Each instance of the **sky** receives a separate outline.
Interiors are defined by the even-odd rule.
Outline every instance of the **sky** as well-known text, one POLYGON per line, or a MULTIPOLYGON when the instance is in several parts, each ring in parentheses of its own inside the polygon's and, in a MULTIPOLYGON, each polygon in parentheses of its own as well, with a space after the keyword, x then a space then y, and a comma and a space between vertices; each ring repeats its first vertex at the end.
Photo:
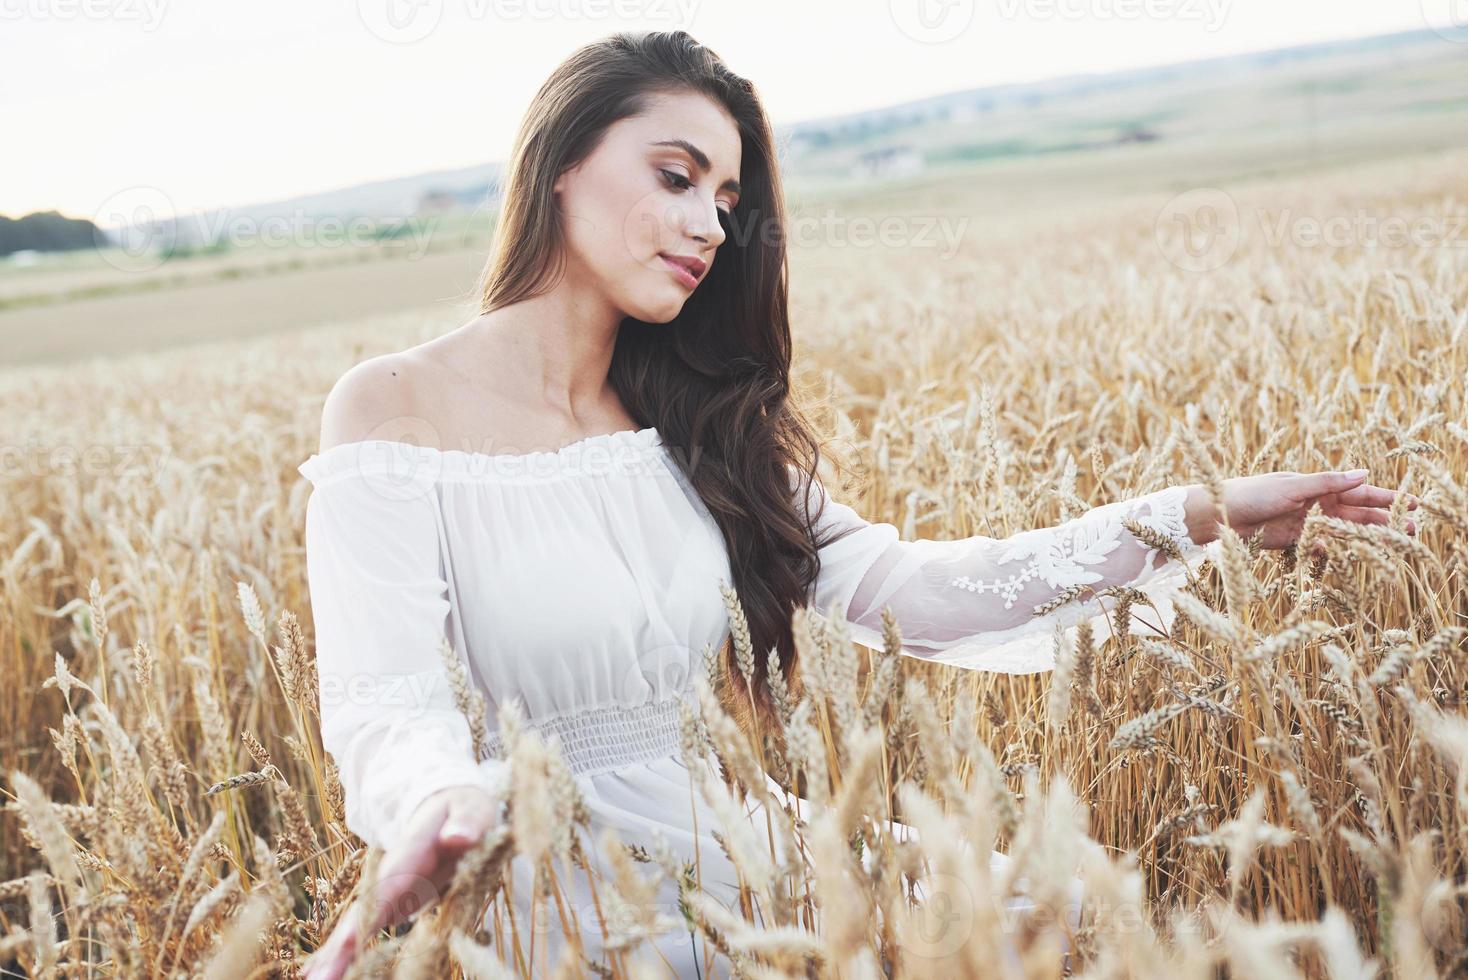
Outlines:
POLYGON ((179 212, 268 201, 432 170, 504 160, 528 102, 549 72, 579 45, 618 30, 684 29, 719 54, 734 71, 753 80, 775 125, 880 107, 960 89, 1138 67, 1397 31, 1451 27, 1468 19, 1465 0, 763 0, 93 0, 0 0, 0 129, 8 145, 0 154, 0 215, 54 209, 75 217, 96 217, 110 199, 139 187, 160 188, 179 212))

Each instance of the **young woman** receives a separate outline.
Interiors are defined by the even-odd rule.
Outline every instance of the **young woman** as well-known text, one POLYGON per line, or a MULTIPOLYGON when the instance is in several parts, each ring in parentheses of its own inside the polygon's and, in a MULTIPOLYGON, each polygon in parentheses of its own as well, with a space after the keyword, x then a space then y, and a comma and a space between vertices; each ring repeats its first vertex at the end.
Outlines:
MULTIPOLYGON (((699 871, 705 889, 731 894, 738 878, 711 834, 719 828, 680 756, 677 703, 690 700, 706 644, 722 650, 731 633, 719 582, 731 583, 743 604, 755 651, 777 650, 783 672, 793 667, 791 612, 798 604, 843 613, 855 641, 880 647, 882 608, 895 612, 907 654, 991 669, 1030 671, 1048 668, 1052 629, 1098 614, 1095 597, 1037 617, 1034 610, 1071 586, 1153 585, 1179 565, 1122 528, 1125 515, 1173 538, 1188 559, 1215 537, 1218 512, 1202 485, 1180 485, 1099 507, 1063 525, 995 538, 901 541, 893 524, 869 522, 828 496, 815 474, 820 446, 789 396, 791 355, 782 196, 770 126, 753 87, 685 33, 616 34, 574 52, 539 90, 518 133, 478 317, 427 344, 359 363, 337 382, 324 404, 320 448, 299 469, 314 485, 306 515, 308 573, 322 691, 323 742, 340 766, 349 828, 385 850, 376 927, 436 898, 461 855, 501 819, 507 766, 500 756, 476 762, 468 726, 449 692, 439 648, 447 640, 487 699, 492 733, 502 704, 517 698, 530 725, 556 735, 590 812, 591 827, 646 846, 655 830, 699 871)), ((1383 523, 1394 493, 1364 483, 1364 472, 1276 473, 1225 481, 1228 522, 1277 550, 1295 541, 1309 505, 1360 523, 1383 523)), ((358 910, 351 910, 312 959, 313 976, 339 976, 358 954, 358 910)), ((656 944, 677 977, 705 969, 701 940, 674 930, 656 944)), ((530 871, 516 863, 511 884, 517 903, 531 895, 530 871)), ((754 712, 771 709, 761 655, 754 712)), ((581 921, 596 926, 588 895, 570 895, 581 921)), ((677 894, 668 881, 660 911, 677 918, 677 894)), ((581 936, 590 959, 600 956, 598 930, 581 936)), ((536 971, 555 963, 555 947, 537 955, 536 971)))

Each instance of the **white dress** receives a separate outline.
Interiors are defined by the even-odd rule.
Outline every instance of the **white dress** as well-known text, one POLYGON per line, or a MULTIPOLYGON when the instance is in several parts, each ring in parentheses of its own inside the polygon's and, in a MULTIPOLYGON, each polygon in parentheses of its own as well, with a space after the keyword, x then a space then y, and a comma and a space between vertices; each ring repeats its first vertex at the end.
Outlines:
MULTIPOLYGON (((528 725, 556 736, 590 810, 593 835, 611 826, 623 842, 650 845, 654 828, 685 861, 698 860, 705 889, 737 888, 734 870, 710 832, 720 825, 693 787, 679 751, 678 699, 695 704, 692 682, 707 643, 721 649, 730 629, 718 584, 732 581, 723 538, 656 428, 593 435, 555 451, 495 455, 377 440, 345 443, 309 457, 298 469, 313 484, 306 510, 307 567, 320 681, 322 740, 341 770, 347 826, 367 842, 390 848, 416 805, 436 789, 468 782, 502 794, 507 773, 501 757, 474 762, 468 723, 454 705, 439 652, 445 635, 489 701, 487 724, 497 753, 498 704, 518 697, 528 725)), ((823 549, 811 604, 819 611, 844 609, 853 641, 880 648, 882 606, 893 608, 908 654, 972 668, 1023 673, 1052 668, 1053 630, 1091 617, 1104 630, 1096 596, 1035 617, 1033 609, 1074 584, 1146 586, 1163 613, 1182 569, 1121 527, 1127 515, 1176 539, 1189 561, 1206 550, 1187 537, 1182 485, 1099 507, 1063 524, 1000 538, 902 541, 894 524, 867 522, 815 483, 806 489, 820 542, 836 529, 856 529, 823 549)), ((702 975, 703 940, 672 930, 655 944, 677 977, 702 975)), ((598 961, 600 932, 581 872, 574 903, 588 956, 598 961)), ((528 901, 531 874, 517 857, 511 883, 516 902, 528 901)), ((559 921, 551 905, 551 955, 536 952, 536 974, 556 962, 559 921)), ((676 890, 666 881, 659 911, 679 919, 676 890)), ((516 908, 522 927, 532 919, 529 908, 516 908)))

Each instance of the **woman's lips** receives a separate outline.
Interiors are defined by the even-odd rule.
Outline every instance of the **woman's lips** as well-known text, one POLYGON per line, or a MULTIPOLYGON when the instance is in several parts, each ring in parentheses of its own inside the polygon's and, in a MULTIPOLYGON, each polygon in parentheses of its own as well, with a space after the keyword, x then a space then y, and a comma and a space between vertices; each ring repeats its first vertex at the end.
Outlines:
POLYGON ((693 289, 698 285, 698 280, 687 267, 674 261, 666 256, 660 254, 660 258, 686 288, 693 289))

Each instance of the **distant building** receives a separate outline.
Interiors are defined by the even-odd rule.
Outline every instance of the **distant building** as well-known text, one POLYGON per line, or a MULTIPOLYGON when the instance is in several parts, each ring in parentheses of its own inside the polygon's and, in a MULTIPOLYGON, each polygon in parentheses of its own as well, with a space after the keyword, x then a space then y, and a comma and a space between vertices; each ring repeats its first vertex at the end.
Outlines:
POLYGON ((455 210, 458 206, 458 199, 456 195, 450 192, 442 190, 431 190, 420 195, 415 208, 417 214, 427 214, 442 213, 455 210))
POLYGON ((1159 134, 1142 126, 1136 126, 1123 131, 1117 138, 1117 142, 1122 144, 1133 143, 1143 143, 1156 141, 1160 138, 1159 134))
POLYGON ((499 189, 496 182, 464 188, 452 189, 436 188, 425 191, 419 195, 414 210, 417 215, 441 214, 458 211, 466 211, 478 209, 493 201, 498 195, 499 189))
POLYGON ((923 155, 909 143, 864 152, 858 156, 852 170, 852 175, 857 178, 869 179, 911 175, 922 171, 924 167, 923 155))

